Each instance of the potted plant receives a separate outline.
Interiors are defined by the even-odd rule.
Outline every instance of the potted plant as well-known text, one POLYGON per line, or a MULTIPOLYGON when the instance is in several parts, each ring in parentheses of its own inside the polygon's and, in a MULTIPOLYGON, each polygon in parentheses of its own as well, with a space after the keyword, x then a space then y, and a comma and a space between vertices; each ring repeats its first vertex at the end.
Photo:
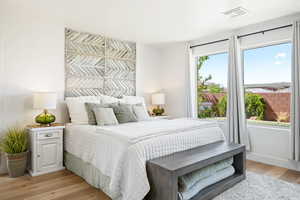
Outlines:
POLYGON ((7 166, 10 178, 11 177, 16 177, 24 175, 26 168, 27 164, 28 146, 28 140, 27 131, 23 128, 11 128, 7 130, 5 135, 0 142, 0 149, 5 153, 7 160, 7 166))

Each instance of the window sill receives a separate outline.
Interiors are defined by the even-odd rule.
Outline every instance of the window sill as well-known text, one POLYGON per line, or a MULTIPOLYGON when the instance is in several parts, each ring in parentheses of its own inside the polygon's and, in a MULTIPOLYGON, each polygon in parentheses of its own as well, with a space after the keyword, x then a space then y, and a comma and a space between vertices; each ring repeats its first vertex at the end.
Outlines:
POLYGON ((274 128, 282 128, 289 129, 290 127, 290 123, 282 122, 269 121, 257 120, 247 120, 248 125, 255 126, 271 127, 274 128))
MULTIPOLYGON (((269 121, 257 120, 251 120, 247 119, 247 125, 253 126, 266 127, 275 128, 279 128, 290 129, 290 123, 282 122, 269 121)), ((216 121, 220 123, 224 123, 226 119, 227 118, 222 117, 219 117, 215 118, 206 118, 202 120, 209 120, 216 121)))

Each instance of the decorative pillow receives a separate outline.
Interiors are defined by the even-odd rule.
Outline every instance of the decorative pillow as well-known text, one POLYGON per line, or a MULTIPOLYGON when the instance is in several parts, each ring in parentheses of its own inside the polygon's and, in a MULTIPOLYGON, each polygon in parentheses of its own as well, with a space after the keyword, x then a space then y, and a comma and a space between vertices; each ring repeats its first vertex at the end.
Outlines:
POLYGON ((71 120, 72 123, 79 124, 88 124, 88 115, 86 111, 85 104, 86 102, 93 103, 101 103, 101 97, 99 96, 82 96, 78 97, 68 97, 66 98, 66 102, 71 120))
POLYGON ((103 95, 102 94, 101 99, 103 104, 104 104, 119 103, 121 99, 116 98, 111 96, 103 95))
POLYGON ((142 104, 147 111, 147 107, 146 106, 144 97, 136 96, 123 96, 123 98, 122 98, 124 102, 122 103, 129 104, 142 104))
POLYGON ((112 108, 104 108, 98 107, 93 110, 96 118, 97 124, 98 126, 111 125, 117 125, 118 123, 118 121, 114 113, 112 108))
POLYGON ((133 110, 132 105, 128 104, 113 104, 115 105, 111 105, 118 121, 120 123, 137 122, 137 119, 133 112, 133 110))
POLYGON ((98 108, 108 108, 109 106, 109 104, 92 103, 85 103, 86 110, 88 118, 88 124, 92 125, 96 125, 97 123, 95 115, 94 110, 98 108))
POLYGON ((150 117, 148 113, 145 109, 143 105, 141 104, 136 104, 138 105, 134 105, 132 106, 133 110, 134 113, 138 121, 143 121, 150 120, 150 117))

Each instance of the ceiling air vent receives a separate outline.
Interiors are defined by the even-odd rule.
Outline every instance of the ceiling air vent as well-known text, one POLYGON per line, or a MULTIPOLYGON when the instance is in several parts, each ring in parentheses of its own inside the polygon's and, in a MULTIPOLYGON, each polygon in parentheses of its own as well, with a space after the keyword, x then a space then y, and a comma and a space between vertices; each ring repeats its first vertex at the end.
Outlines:
POLYGON ((238 7, 234 8, 230 10, 223 12, 224 15, 231 17, 231 18, 240 16, 245 15, 248 13, 248 10, 242 7, 238 7))

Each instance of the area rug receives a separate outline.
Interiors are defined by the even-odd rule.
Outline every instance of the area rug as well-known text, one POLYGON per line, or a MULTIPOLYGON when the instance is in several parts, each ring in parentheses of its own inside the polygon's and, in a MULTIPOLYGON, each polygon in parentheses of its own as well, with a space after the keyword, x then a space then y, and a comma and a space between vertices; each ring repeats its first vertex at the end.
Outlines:
POLYGON ((212 200, 300 200, 300 185, 296 184, 289 183, 269 176, 264 175, 260 175, 252 172, 247 172, 247 179, 236 185, 215 198, 212 200))

